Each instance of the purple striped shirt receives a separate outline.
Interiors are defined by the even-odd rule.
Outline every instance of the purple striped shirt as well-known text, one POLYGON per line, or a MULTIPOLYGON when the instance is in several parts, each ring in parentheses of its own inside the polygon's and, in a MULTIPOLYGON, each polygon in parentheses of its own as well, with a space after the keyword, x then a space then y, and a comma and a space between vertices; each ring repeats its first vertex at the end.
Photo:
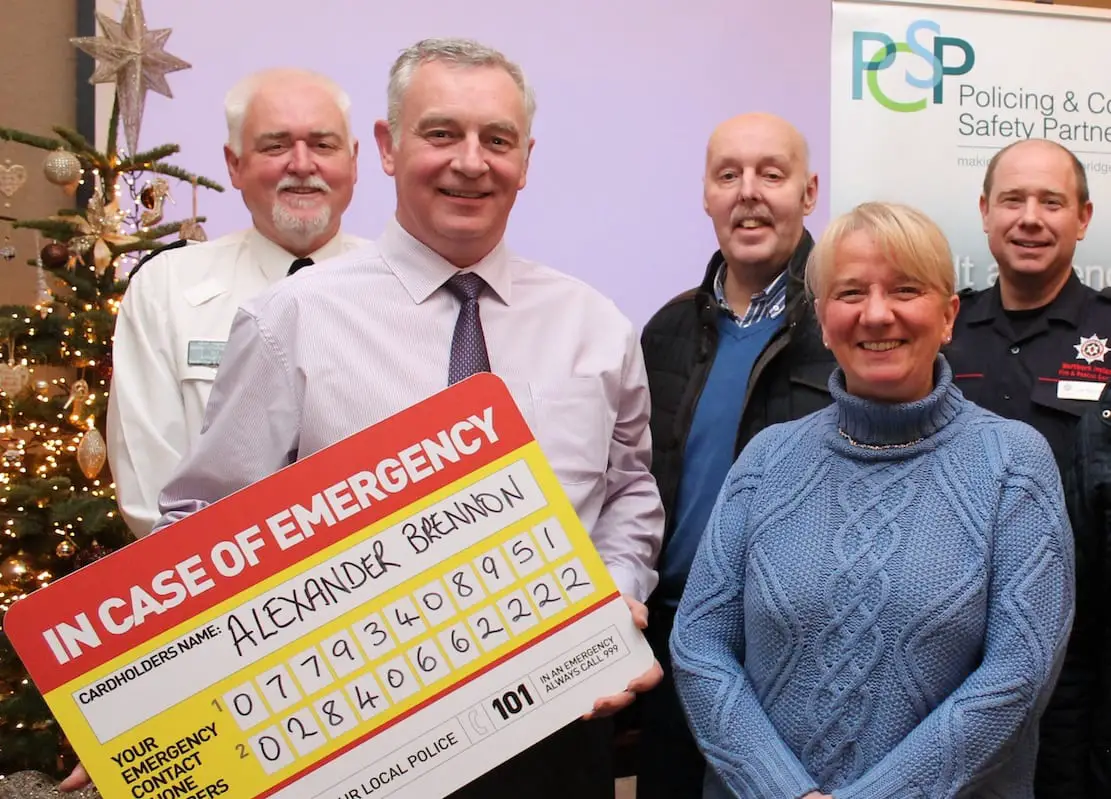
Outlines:
MULTIPOLYGON (((301 271, 246 304, 237 315, 212 392, 201 435, 160 498, 160 528, 402 410, 447 386, 449 355, 459 302, 443 284, 458 270, 392 222, 376 243, 301 271)), ((655 564, 663 531, 663 512, 657 487, 650 473, 649 395, 643 359, 635 329, 610 300, 580 281, 539 264, 516 257, 502 244, 469 270, 480 274, 489 286, 479 305, 492 371, 505 381, 621 591, 643 602, 656 584, 655 564)))

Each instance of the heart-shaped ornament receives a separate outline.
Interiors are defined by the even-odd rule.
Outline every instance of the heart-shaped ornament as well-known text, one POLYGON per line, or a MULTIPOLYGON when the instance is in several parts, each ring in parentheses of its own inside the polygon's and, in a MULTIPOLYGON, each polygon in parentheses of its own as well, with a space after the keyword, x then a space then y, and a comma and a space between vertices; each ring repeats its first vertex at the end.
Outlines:
POLYGON ((24 184, 27 178, 27 171, 23 166, 18 164, 8 165, 0 164, 0 193, 9 198, 13 196, 24 184))
POLYGON ((31 381, 31 370, 25 365, 0 364, 0 390, 11 398, 17 397, 29 388, 31 381))

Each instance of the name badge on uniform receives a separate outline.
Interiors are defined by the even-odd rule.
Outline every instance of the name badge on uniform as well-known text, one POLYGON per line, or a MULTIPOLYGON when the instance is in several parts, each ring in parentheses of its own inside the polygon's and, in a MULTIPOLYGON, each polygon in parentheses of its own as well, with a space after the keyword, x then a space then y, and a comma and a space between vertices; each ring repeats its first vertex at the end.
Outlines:
POLYGON ((1057 395, 1058 399, 1093 401, 1098 401, 1104 388, 1104 383, 1088 381, 1066 380, 1059 380, 1057 387, 1057 395))
POLYGON ((192 340, 188 342, 187 357, 187 365, 192 366, 201 366, 218 367, 227 341, 192 340))

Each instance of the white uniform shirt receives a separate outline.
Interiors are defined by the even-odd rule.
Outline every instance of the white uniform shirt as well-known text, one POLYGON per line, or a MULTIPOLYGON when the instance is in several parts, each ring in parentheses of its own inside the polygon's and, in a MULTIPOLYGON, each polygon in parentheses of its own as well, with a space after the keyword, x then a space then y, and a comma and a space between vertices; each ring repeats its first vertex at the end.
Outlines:
MULTIPOLYGON (((113 350, 113 370, 107 420, 107 453, 122 516, 135 536, 147 535, 158 517, 157 497, 199 433, 208 398, 235 313, 239 306, 285 276, 295 257, 251 228, 212 241, 163 252, 142 266, 126 290, 116 321, 113 350)), ((341 254, 368 242, 341 233, 309 257, 316 261, 341 254)))
MULTIPOLYGON (((350 253, 318 269, 305 270, 247 303, 236 318, 203 428, 193 450, 162 493, 160 528, 386 418, 447 387, 451 342, 461 303, 444 285, 458 270, 391 221, 376 246, 350 253)), ((650 472, 649 391, 639 340, 634 328, 613 303, 582 282, 540 264, 516 257, 502 244, 467 271, 481 275, 490 289, 478 301, 492 371, 505 381, 620 590, 643 601, 656 585, 655 563, 663 531, 663 511, 656 483, 650 472)))

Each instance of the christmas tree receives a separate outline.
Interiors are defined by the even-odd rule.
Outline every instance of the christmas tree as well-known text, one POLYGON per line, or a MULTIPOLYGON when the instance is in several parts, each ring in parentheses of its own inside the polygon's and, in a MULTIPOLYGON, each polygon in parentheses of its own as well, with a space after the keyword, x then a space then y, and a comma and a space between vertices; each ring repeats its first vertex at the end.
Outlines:
MULTIPOLYGON (((18 598, 128 543, 132 539, 118 513, 102 438, 112 366, 111 343, 117 309, 126 285, 125 275, 140 253, 162 246, 164 237, 204 240, 196 206, 198 185, 223 192, 222 186, 165 162, 180 149, 171 143, 140 152, 137 146, 146 90, 171 96, 164 74, 190 66, 162 50, 170 30, 147 30, 139 0, 128 0, 120 22, 98 14, 104 36, 74 39, 72 43, 98 60, 92 81, 116 83, 115 99, 103 152, 74 130, 56 126, 52 138, 0 126, 0 138, 45 151, 44 178, 64 188, 77 206, 43 219, 21 219, 6 213, 28 172, 20 166, 0 166, 1 219, 14 226, 35 230, 40 242, 28 264, 38 272, 38 297, 34 307, 0 305, 0 617, 18 598), (170 192, 169 177, 185 182, 193 192, 193 215, 184 221, 163 223, 163 204, 170 192), (127 146, 117 143, 121 123, 127 146)), ((0 776, 28 769, 62 777, 77 760, 0 628, 0 776)), ((5 242, 0 257, 11 263, 20 255, 5 242)))

